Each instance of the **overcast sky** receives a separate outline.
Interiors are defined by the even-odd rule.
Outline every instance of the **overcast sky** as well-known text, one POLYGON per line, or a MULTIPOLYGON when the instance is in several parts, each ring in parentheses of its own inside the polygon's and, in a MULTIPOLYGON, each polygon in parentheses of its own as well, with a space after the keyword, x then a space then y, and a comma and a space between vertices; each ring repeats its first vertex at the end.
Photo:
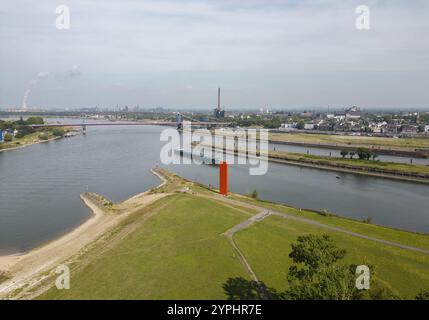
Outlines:
POLYGON ((97 106, 101 107, 124 106, 188 108, 210 108, 216 105, 217 87, 222 87, 222 105, 228 108, 278 108, 341 107, 355 105, 365 108, 396 107, 429 108, 429 0, 406 1, 394 0, 379 1, 317 0, 284 1, 276 0, 207 1, 139 0, 71 0, 52 1, 17 0, 0 2, 0 108, 21 107, 26 94, 28 107, 54 108, 97 106), (71 16, 71 30, 58 30, 55 25, 56 17, 55 8, 62 4, 69 5, 71 16), (370 30, 356 30, 356 7, 362 4, 370 7, 370 30))

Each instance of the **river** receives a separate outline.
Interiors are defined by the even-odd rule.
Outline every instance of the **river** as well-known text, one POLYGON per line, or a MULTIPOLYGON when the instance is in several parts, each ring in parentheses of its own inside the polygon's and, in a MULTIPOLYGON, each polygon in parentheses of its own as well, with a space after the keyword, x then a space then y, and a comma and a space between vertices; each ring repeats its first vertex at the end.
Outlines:
MULTIPOLYGON (((10 254, 24 252, 42 244, 76 227, 89 217, 89 211, 78 198, 80 194, 87 191, 100 193, 116 202, 146 190, 159 183, 159 179, 149 172, 159 161, 159 151, 162 144, 159 140, 160 132, 166 128, 150 126, 107 126, 103 127, 87 127, 88 134, 34 145, 11 151, 0 152, 0 254, 10 254)), ((270 163, 268 173, 263 176, 249 176, 247 167, 243 165, 232 165, 229 171, 230 191, 246 193, 253 189, 257 190, 261 198, 304 208, 323 209, 341 215, 358 219, 372 218, 373 223, 419 232, 429 233, 429 186, 385 179, 270 163), (340 175, 342 179, 336 179, 336 175, 340 175)), ((187 178, 216 186, 218 181, 218 168, 204 165, 176 165, 167 167, 187 178)))

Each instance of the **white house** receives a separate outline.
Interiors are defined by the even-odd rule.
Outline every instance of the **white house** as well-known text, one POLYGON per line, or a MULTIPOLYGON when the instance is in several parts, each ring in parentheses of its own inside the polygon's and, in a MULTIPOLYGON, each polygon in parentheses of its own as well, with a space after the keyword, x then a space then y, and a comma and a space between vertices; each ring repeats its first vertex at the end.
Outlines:
POLYGON ((294 129, 296 125, 295 123, 285 123, 281 124, 281 129, 294 129))
POLYGON ((315 126, 315 124, 313 123, 306 123, 304 126, 304 130, 313 130, 315 126))

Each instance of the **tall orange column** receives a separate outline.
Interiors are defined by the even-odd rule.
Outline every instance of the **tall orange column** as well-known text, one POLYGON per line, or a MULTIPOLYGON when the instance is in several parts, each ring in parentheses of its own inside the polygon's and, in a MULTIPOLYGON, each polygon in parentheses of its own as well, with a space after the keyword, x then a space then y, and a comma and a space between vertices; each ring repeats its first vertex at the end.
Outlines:
POLYGON ((219 190, 220 194, 227 196, 228 194, 228 165, 226 162, 222 162, 219 167, 220 169, 220 174, 219 179, 220 177, 219 190))

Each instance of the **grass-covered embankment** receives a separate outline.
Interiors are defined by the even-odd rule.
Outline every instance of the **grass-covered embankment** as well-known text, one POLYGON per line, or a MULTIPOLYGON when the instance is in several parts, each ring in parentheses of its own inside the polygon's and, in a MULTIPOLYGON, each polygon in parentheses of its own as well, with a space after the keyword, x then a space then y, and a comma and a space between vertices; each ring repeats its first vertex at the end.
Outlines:
MULTIPOLYGON (((268 153, 261 152, 259 155, 264 156, 270 161, 279 163, 297 165, 313 167, 321 169, 356 173, 396 179, 410 181, 429 183, 429 165, 418 165, 401 163, 385 162, 374 160, 365 160, 353 158, 348 158, 310 155, 299 153, 292 153, 281 151, 277 151, 269 150, 268 153)), ((231 154, 234 152, 231 148, 223 150, 217 147, 218 152, 225 152, 231 154)), ((245 155, 245 151, 241 149, 237 149, 238 154, 245 155)), ((200 147, 210 147, 207 145, 201 144, 200 147)))
MULTIPOLYGON (((42 297, 48 299, 84 299, 88 298, 105 299, 219 299, 224 298, 222 284, 229 277, 239 276, 246 277, 246 274, 228 241, 221 233, 244 219, 246 215, 215 202, 186 195, 174 195, 157 202, 150 210, 159 210, 158 213, 139 226, 116 246, 104 253, 72 277, 70 290, 59 291, 54 288, 42 297)), ((149 211, 145 210, 133 218, 140 219, 149 211)))
POLYGON ((295 153, 291 153, 275 151, 269 151, 269 158, 273 160, 281 160, 299 162, 313 165, 335 167, 335 168, 374 173, 384 174, 398 176, 404 176, 429 179, 429 166, 425 165, 397 163, 389 162, 383 162, 375 160, 366 160, 334 157, 310 155, 295 153))
POLYGON ((403 298, 414 298, 421 289, 429 287, 429 255, 405 250, 336 232, 331 231, 296 221, 290 220, 275 216, 271 216, 263 221, 237 233, 235 237, 236 242, 260 279, 264 281, 267 285, 281 291, 287 289, 287 274, 292 262, 289 256, 291 244, 295 242, 298 236, 309 233, 314 234, 329 234, 336 244, 347 251, 344 261, 345 264, 367 265, 375 266, 376 278, 397 295, 403 298))
MULTIPOLYGON (((216 193, 197 185, 180 182, 180 178, 173 175, 174 181, 181 184, 180 188, 191 188, 184 194, 173 190, 171 184, 166 185, 166 191, 175 193, 135 213, 100 244, 88 250, 85 255, 70 265, 72 274, 70 290, 59 290, 52 288, 39 298, 46 299, 113 299, 220 299, 227 298, 222 286, 228 279, 236 277, 250 278, 237 253, 223 233, 264 208, 306 218, 314 221, 382 239, 420 248, 429 248, 429 235, 406 232, 333 216, 304 211, 277 204, 232 194, 229 198, 241 203, 220 201, 215 197, 216 193)), ((258 278, 269 286, 283 291, 287 286, 286 276, 291 262, 289 256, 291 245, 299 235, 324 233, 330 235, 339 247, 348 250, 344 263, 373 265, 378 279, 400 297, 413 298, 420 290, 429 288, 429 255, 425 253, 404 249, 306 223, 277 216, 270 216, 234 234, 233 238, 258 278)))
POLYGON ((41 130, 29 134, 24 136, 20 138, 15 138, 11 141, 7 141, 0 143, 0 151, 2 150, 13 149, 22 147, 37 143, 48 141, 54 139, 62 138, 61 137, 61 135, 55 135, 53 131, 54 130, 41 130))
POLYGON ((400 138, 380 137, 358 136, 342 135, 322 134, 300 133, 269 133, 269 139, 274 142, 285 142, 309 144, 320 144, 320 145, 336 147, 342 146, 346 146, 358 148, 360 147, 403 150, 412 151, 415 149, 429 148, 429 139, 424 137, 420 138, 412 137, 400 138))

